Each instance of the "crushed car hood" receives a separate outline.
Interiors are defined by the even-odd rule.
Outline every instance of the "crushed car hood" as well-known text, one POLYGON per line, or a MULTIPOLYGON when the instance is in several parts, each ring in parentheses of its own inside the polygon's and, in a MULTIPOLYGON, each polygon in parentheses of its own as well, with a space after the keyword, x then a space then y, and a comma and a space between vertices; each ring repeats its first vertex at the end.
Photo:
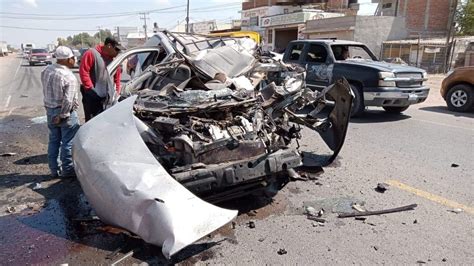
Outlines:
POLYGON ((85 194, 97 214, 104 222, 124 228, 138 235, 146 242, 161 246, 164 256, 168 258, 185 247, 229 222, 237 215, 237 211, 219 208, 202 200, 190 192, 168 174, 166 170, 158 163, 143 141, 139 131, 132 110, 136 97, 134 96, 119 103, 93 119, 81 127, 74 140, 73 151, 73 157, 77 175, 85 194))

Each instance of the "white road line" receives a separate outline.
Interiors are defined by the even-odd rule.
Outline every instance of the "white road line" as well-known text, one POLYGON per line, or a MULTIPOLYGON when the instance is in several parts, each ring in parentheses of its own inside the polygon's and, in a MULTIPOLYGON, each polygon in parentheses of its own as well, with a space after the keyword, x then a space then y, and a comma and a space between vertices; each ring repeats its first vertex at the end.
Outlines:
POLYGON ((436 122, 427 120, 412 118, 412 120, 416 120, 417 121, 429 123, 446 127, 456 128, 459 129, 471 131, 474 131, 474 128, 465 127, 461 127, 447 124, 443 123, 436 122))
POLYGON ((3 108, 7 109, 10 103, 11 99, 12 96, 10 94, 7 98, 7 100, 5 104, 5 107, 3 108))

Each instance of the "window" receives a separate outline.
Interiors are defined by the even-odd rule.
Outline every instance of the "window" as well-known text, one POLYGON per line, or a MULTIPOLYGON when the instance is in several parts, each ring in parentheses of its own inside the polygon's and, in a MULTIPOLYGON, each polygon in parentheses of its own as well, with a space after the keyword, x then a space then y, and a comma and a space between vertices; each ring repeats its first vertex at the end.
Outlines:
POLYGON ((332 45, 331 48, 333 52, 334 56, 336 60, 377 60, 366 46, 360 45, 332 45))
POLYGON ((293 61, 298 61, 300 58, 300 56, 304 47, 304 44, 295 44, 291 47, 290 54, 288 60, 293 61))
POLYGON ((309 48, 308 53, 306 57, 306 61, 310 63, 325 63, 327 58, 327 52, 325 47, 321 45, 315 44, 311 44, 309 48))
POLYGON ((382 5, 383 10, 384 9, 391 8, 392 7, 392 3, 386 3, 382 5))
POLYGON ((268 35, 267 43, 269 44, 273 43, 273 30, 271 29, 269 30, 267 30, 267 37, 268 35))

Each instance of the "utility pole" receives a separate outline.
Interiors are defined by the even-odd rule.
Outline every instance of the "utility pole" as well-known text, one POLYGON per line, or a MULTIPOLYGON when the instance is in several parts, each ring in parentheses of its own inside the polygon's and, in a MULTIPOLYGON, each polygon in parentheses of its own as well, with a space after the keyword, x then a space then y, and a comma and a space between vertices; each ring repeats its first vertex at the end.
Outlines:
POLYGON ((99 34, 99 43, 100 45, 102 41, 101 34, 101 26, 98 26, 99 34))
POLYGON ((454 30, 454 23, 455 15, 458 3, 458 0, 451 0, 450 3, 450 7, 448 21, 448 29, 446 41, 445 46, 445 54, 444 52, 445 57, 443 63, 443 73, 446 73, 449 69, 450 64, 449 60, 450 56, 450 51, 452 47, 448 47, 451 41, 452 44, 452 40, 450 40, 453 34, 454 30))
POLYGON ((144 20, 144 24, 143 26, 145 34, 145 40, 148 40, 147 29, 147 21, 148 17, 147 16, 149 13, 144 12, 139 14, 144 17, 140 17, 140 19, 144 20))
POLYGON ((189 0, 187 0, 186 19, 186 28, 185 26, 186 33, 189 33, 189 0))

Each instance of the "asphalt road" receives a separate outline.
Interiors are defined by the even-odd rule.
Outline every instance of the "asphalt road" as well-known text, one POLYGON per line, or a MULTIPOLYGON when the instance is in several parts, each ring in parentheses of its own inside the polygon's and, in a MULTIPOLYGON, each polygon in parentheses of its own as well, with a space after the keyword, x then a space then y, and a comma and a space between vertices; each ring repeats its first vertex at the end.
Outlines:
MULTIPOLYGON (((315 180, 291 182, 270 202, 259 199, 243 199, 227 206, 241 208, 241 213, 235 222, 235 229, 228 225, 178 255, 173 261, 185 264, 201 263, 222 264, 415 264, 421 263, 474 265, 474 198, 473 193, 474 115, 449 112, 439 94, 439 86, 442 76, 431 76, 429 82, 431 89, 429 99, 424 103, 412 107, 401 115, 391 115, 375 108, 360 118, 351 121, 345 144, 337 161, 315 180), (337 218, 335 212, 350 211, 353 202, 361 204, 366 210, 377 210, 417 203, 418 207, 411 211, 368 217, 365 221, 337 218), (324 209, 327 223, 321 224, 308 220, 303 214, 303 206, 312 206, 317 210, 324 209), (375 192, 374 187, 383 182, 391 185, 385 193, 375 192), (248 226, 249 220, 255 222, 255 229, 248 226), (456 209, 462 209, 461 213, 451 212, 456 209)), ((73 180, 50 180, 46 164, 47 127, 44 123, 35 124, 31 119, 44 116, 40 73, 44 66, 31 67, 13 56, 0 58, 0 153, 13 152, 18 154, 0 159, 0 260, 9 264, 40 263, 45 264, 65 263, 78 264, 100 263, 109 264, 131 250, 135 251, 133 256, 124 260, 126 264, 145 262, 152 264, 165 262, 159 248, 147 245, 134 237, 94 221, 76 223, 75 218, 89 217, 91 212, 77 182, 73 180), (114 257, 110 254, 118 248, 122 248, 114 257)), ((308 151, 318 151, 319 138, 306 130, 301 145, 308 151)))

